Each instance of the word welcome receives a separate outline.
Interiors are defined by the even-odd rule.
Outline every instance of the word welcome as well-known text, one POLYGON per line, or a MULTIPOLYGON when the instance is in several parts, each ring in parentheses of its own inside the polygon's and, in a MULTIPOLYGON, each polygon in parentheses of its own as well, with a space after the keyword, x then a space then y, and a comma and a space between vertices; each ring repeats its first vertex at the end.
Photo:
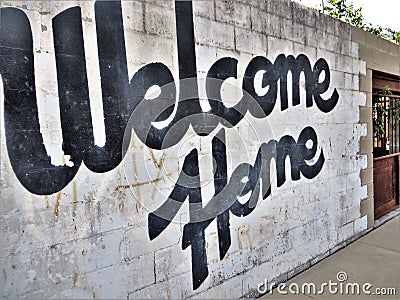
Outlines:
MULTIPOLYGON (((60 191, 74 178, 82 162, 93 172, 107 172, 119 165, 127 148, 123 143, 124 133, 129 122, 139 138, 149 147, 155 149, 165 149, 178 143, 191 125, 197 134, 207 135, 220 123, 229 128, 236 125, 248 110, 254 117, 261 118, 270 115, 276 103, 278 79, 280 84, 281 111, 288 109, 287 75, 290 70, 292 77, 292 106, 300 105, 299 80, 301 71, 305 74, 306 106, 311 107, 314 102, 321 111, 328 112, 334 108, 339 98, 336 88, 329 99, 322 99, 321 94, 327 91, 330 83, 330 73, 328 63, 321 57, 312 68, 305 54, 298 57, 279 55, 273 65, 267 58, 258 56, 252 59, 246 69, 242 86, 246 96, 232 108, 225 107, 221 99, 220 87, 225 79, 232 77, 237 78, 237 60, 229 57, 221 58, 212 65, 207 75, 206 88, 211 110, 203 113, 197 94, 197 81, 192 81, 181 89, 175 115, 168 125, 160 129, 152 123, 167 120, 174 110, 177 91, 171 71, 162 63, 151 63, 139 69, 129 81, 128 76, 125 41, 123 27, 121 1, 96 1, 95 8, 97 38, 106 138, 105 146, 101 147, 94 144, 81 15, 80 7, 72 7, 58 14, 52 20, 57 73, 60 113, 64 153, 71 156, 74 166, 53 166, 47 154, 40 129, 36 92, 32 35, 29 20, 23 11, 16 8, 2 8, 0 23, 0 73, 3 79, 5 104, 4 112, 6 143, 11 164, 17 178, 26 189, 35 194, 46 195, 60 191), (269 92, 261 96, 256 93, 254 86, 254 76, 259 71, 264 71, 263 83, 269 92), (162 87, 159 97, 150 101, 144 100, 147 90, 154 85, 162 87), (319 77, 323 72, 326 77, 319 83, 319 77)), ((179 72, 180 81, 190 78, 197 78, 192 6, 191 1, 175 1, 179 72)))

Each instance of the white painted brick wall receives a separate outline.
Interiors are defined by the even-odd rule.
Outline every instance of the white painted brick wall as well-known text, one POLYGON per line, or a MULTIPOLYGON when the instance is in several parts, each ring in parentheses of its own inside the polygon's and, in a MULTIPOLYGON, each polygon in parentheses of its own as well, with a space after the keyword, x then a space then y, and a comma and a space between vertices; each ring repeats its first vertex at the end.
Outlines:
MULTIPOLYGON (((368 228, 366 217, 360 217, 360 200, 367 197, 367 188, 361 186, 360 171, 367 166, 367 156, 359 154, 359 139, 366 134, 366 126, 359 124, 359 105, 365 105, 366 95, 359 92, 359 74, 365 74, 365 62, 358 60, 358 44, 351 42, 349 26, 287 0, 244 1, 195 1, 193 5, 198 77, 204 79, 210 66, 220 58, 229 56, 238 59, 238 84, 240 88, 246 66, 254 56, 266 56, 272 63, 279 54, 294 55, 305 54, 313 66, 319 57, 327 60, 331 71, 330 89, 323 96, 331 95, 333 88, 337 88, 340 98, 336 107, 326 115, 314 106, 306 109, 304 95, 300 105, 281 112, 279 96, 273 113, 264 119, 255 119, 249 115, 233 129, 227 129, 227 148, 232 156, 228 162, 228 176, 238 164, 245 162, 253 163, 260 144, 269 138, 265 129, 270 125, 275 139, 288 134, 296 139, 303 127, 312 126, 318 135, 318 153, 323 150, 326 162, 315 179, 291 180, 288 161, 286 167, 286 183, 276 188, 276 174, 272 174, 273 182, 271 197, 259 202, 252 214, 241 218, 231 215, 231 245, 224 259, 219 259, 217 229, 215 220, 205 231, 206 237, 209 275, 198 289, 192 290, 191 248, 182 250, 183 226, 188 220, 188 206, 186 202, 170 226, 156 238, 150 242, 147 224, 147 215, 165 201, 174 186, 186 155, 195 147, 206 157, 200 162, 203 203, 209 201, 214 193, 210 159, 210 137, 193 137, 193 130, 173 149, 151 151, 134 136, 129 152, 119 167, 104 174, 92 173, 83 164, 74 179, 61 192, 46 196, 34 195, 21 186, 12 169, 6 147, 4 121, 1 117, 0 230, 0 298, 191 298, 236 298, 253 292, 262 281, 273 282, 293 270, 324 256, 342 242, 368 228)), ((0 1, 0 7, 18 7, 28 15, 33 31, 36 85, 40 122, 45 145, 53 163, 62 163, 62 140, 51 20, 55 15, 68 8, 77 5, 82 7, 83 25, 91 99, 101 99, 101 92, 93 1, 0 1)), ((170 69, 174 79, 178 79, 178 65, 174 1, 122 1, 124 29, 129 76, 133 76, 140 67, 152 62, 162 62, 170 69)), ((100 100, 93 100, 93 125, 100 140, 102 119, 100 100)), ((4 112, 3 83, 0 87, 0 106, 2 117, 4 112)), ((200 95, 205 96, 204 80, 199 83, 200 95)))

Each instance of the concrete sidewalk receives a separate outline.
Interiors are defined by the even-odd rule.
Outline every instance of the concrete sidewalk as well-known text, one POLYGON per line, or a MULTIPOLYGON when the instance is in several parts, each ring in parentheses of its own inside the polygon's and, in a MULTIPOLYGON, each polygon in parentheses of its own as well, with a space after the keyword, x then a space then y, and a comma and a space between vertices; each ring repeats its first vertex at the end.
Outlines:
POLYGON ((276 289, 260 298, 263 299, 375 299, 400 299, 400 218, 397 212, 397 216, 346 247, 323 260, 309 269, 294 277, 285 283, 286 287, 280 289, 288 293, 285 295, 281 293, 276 289), (298 295, 291 294, 289 290, 290 285, 295 290, 297 285, 301 289, 303 283, 314 283, 317 291, 321 289, 321 284, 325 283, 329 284, 330 281, 337 284, 338 291, 334 294, 334 287, 332 287, 333 294, 329 292, 329 285, 323 288, 324 292, 321 294, 310 292, 307 285, 303 285, 305 293, 298 295), (354 294, 350 284, 356 283, 360 288, 360 295, 354 294), (370 292, 370 296, 363 292, 363 284, 366 290, 370 292), (391 293, 392 295, 376 295, 379 293, 391 293), (389 290, 388 288, 394 288, 397 295, 393 295, 393 289, 389 290), (351 295, 346 294, 346 286, 351 295), (340 286, 342 286, 343 293, 340 292, 340 286), (338 278, 343 280, 341 285, 338 278), (371 286, 368 289, 368 282, 371 286), (347 280, 343 279, 347 276, 347 280))

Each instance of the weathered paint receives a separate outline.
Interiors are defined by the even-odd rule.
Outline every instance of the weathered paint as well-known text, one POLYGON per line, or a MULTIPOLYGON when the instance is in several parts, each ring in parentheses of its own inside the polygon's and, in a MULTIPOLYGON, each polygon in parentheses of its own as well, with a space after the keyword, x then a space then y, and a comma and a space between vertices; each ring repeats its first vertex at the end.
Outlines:
POLYGON ((359 154, 359 139, 367 130, 360 124, 358 107, 365 100, 356 83, 364 65, 352 49, 349 30, 339 22, 287 1, 205 1, 185 2, 180 1, 40 2, 25 4, 1 1, 0 37, 1 111, 1 196, 2 249, 0 259, 3 266, 2 296, 39 297, 120 298, 212 296, 235 297, 251 293, 266 278, 271 281, 326 253, 366 228, 366 217, 360 218, 360 201, 368 194, 360 179, 360 170, 366 166, 366 157, 359 154), (154 85, 163 86, 158 92, 148 93, 154 85), (164 121, 164 127, 155 125, 154 121, 164 121))

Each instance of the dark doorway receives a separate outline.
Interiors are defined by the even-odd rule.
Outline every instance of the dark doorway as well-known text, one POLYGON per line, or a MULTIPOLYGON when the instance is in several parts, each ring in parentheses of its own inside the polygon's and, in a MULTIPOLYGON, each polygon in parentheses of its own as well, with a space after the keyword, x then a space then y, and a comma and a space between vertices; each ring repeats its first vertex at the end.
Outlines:
POLYGON ((373 149, 374 163, 373 167, 374 191, 374 215, 376 219, 399 207, 400 187, 399 169, 400 163, 400 77, 373 71, 373 127, 374 131, 373 138, 373 149))

